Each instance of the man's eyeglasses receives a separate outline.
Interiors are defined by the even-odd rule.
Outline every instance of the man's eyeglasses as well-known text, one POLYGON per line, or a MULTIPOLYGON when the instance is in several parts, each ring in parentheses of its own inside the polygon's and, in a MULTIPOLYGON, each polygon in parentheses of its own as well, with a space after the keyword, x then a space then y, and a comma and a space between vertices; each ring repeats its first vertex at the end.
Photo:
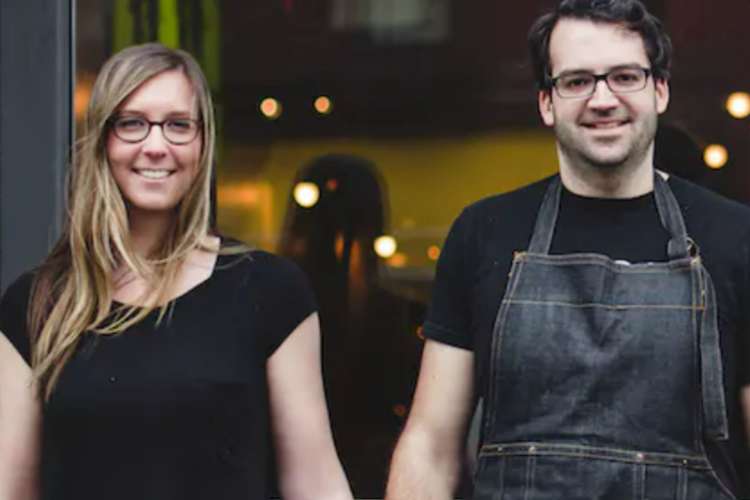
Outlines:
POLYGON ((648 78, 652 74, 650 69, 638 67, 625 67, 614 69, 606 73, 600 74, 595 74, 587 72, 579 72, 565 73, 549 80, 550 86, 554 88, 560 98, 585 98, 594 94, 598 82, 603 80, 611 92, 617 94, 637 92, 645 88, 648 78))
POLYGON ((201 128, 201 122, 198 120, 183 118, 172 118, 161 121, 150 121, 142 117, 136 116, 118 116, 110 119, 110 126, 114 134, 124 142, 133 143, 143 142, 150 133, 152 126, 157 125, 160 127, 164 138, 170 143, 176 145, 183 145, 192 142, 197 136, 201 128))

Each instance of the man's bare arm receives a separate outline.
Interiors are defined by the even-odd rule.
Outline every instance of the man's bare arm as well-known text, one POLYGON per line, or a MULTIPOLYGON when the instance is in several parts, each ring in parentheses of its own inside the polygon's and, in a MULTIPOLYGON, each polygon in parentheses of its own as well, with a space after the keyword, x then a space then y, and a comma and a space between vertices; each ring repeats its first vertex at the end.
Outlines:
POLYGON ((413 405, 403 433, 398 442, 392 461, 386 492, 386 500, 436 500, 451 499, 460 482, 462 469, 466 429, 472 411, 474 368, 474 352, 427 340, 423 354, 419 378, 413 405))

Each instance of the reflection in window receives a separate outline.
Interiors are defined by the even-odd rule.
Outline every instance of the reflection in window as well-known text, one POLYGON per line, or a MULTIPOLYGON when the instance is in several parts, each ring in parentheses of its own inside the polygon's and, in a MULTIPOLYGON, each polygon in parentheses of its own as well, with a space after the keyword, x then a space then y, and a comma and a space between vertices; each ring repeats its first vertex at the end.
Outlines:
POLYGON ((332 0, 331 23, 334 29, 341 31, 355 31, 360 30, 368 32, 376 42, 386 44, 417 43, 438 43, 446 40, 449 36, 450 24, 450 2, 446 0, 332 0))
POLYGON ((358 496, 366 498, 382 497, 389 458, 408 412, 415 386, 422 343, 416 334, 424 316, 424 303, 407 298, 396 282, 382 279, 383 260, 375 251, 375 240, 385 233, 388 204, 384 183, 373 163, 352 155, 326 155, 314 159, 297 174, 295 181, 296 186, 315 185, 319 196, 314 203, 304 207, 292 195, 289 200, 279 252, 297 262, 307 274, 318 298, 321 323, 324 379, 335 441, 348 477, 358 496))

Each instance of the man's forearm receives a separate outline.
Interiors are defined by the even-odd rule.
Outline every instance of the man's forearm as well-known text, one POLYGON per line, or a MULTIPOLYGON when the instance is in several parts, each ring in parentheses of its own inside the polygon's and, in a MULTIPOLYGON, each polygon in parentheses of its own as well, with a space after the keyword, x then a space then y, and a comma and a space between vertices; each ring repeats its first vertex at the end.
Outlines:
POLYGON ((451 500, 459 484, 461 471, 461 465, 458 453, 443 449, 437 449, 429 444, 427 439, 406 432, 401 438, 395 450, 390 470, 386 492, 386 500, 451 500))
POLYGON ((37 500, 39 497, 38 478, 37 471, 8 471, 4 470, 4 464, 0 464, 0 495, 0 499, 25 500, 37 500))

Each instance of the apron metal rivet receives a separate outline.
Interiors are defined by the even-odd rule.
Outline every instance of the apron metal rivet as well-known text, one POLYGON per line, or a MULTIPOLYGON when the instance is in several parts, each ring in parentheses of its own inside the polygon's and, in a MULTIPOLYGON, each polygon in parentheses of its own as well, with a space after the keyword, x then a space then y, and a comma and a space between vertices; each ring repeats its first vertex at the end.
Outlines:
POLYGON ((682 461, 683 465, 687 466, 688 465, 688 461, 687 459, 683 459, 682 461))
POLYGON ((528 450, 529 453, 536 453, 537 449, 535 446, 530 446, 528 450))
POLYGON ((636 460, 639 461, 643 461, 645 457, 644 458, 644 454, 639 452, 639 453, 636 454, 636 460))

